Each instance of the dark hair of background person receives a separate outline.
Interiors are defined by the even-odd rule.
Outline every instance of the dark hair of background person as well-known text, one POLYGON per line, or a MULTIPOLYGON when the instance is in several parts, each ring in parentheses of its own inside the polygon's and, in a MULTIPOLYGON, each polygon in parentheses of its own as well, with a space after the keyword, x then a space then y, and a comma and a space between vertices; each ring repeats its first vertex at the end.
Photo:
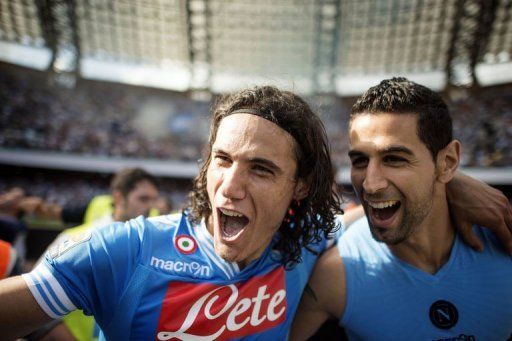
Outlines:
POLYGON ((134 189, 139 182, 143 181, 147 181, 153 185, 157 188, 159 187, 158 180, 152 175, 146 171, 140 168, 126 168, 116 173, 112 179, 110 185, 112 191, 117 190, 121 192, 124 197, 127 197, 130 192, 134 189))
POLYGON ((352 107, 350 118, 351 123, 356 115, 365 114, 393 113, 400 114, 418 114, 417 134, 421 141, 427 146, 434 160, 436 159, 438 152, 451 142, 453 138, 452 134, 452 121, 447 105, 439 95, 425 86, 420 85, 402 77, 397 77, 381 81, 378 85, 372 87, 363 94, 352 107))
POLYGON ((212 106, 211 113, 212 119, 206 161, 202 166, 199 174, 194 181, 193 189, 189 197, 190 218, 197 223, 202 218, 208 218, 211 213, 211 208, 207 191, 207 170, 211 160, 211 152, 221 120, 235 111, 242 109, 249 109, 254 114, 269 120, 288 132, 295 139, 295 155, 297 162, 297 170, 296 179, 303 179, 310 185, 308 196, 299 202, 293 201, 290 208, 293 214, 287 214, 278 232, 278 240, 274 248, 281 252, 283 263, 290 266, 301 260, 301 248, 318 241, 327 236, 338 228, 335 219, 335 214, 342 213, 341 206, 341 200, 335 189, 335 172, 331 162, 329 146, 324 126, 319 118, 305 101, 298 96, 288 91, 283 91, 271 86, 264 86, 251 89, 246 89, 230 95, 223 96, 212 106))

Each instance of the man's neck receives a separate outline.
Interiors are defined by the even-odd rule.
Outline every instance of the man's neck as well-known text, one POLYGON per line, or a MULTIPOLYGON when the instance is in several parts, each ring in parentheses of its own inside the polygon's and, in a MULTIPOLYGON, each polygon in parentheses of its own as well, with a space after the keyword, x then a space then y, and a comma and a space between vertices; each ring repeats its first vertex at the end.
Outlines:
POLYGON ((416 229, 414 233, 405 241, 396 245, 388 245, 388 247, 395 256, 416 267, 430 274, 434 274, 438 272, 445 263, 449 260, 455 237, 455 232, 450 218, 447 204, 439 203, 441 207, 433 207, 432 211, 416 229))

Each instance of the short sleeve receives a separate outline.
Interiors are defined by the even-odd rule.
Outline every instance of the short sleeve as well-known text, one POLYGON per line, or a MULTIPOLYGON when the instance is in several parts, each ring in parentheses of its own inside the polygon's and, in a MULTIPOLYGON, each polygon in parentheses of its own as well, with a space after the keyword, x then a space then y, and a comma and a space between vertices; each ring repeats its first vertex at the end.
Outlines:
POLYGON ((70 236, 62 242, 48 250, 44 260, 30 273, 23 275, 24 279, 35 298, 43 310, 51 317, 58 318, 76 309, 82 309, 86 315, 94 315, 100 326, 102 321, 106 324, 111 316, 140 258, 145 222, 142 217, 125 223, 115 223, 99 228, 93 228, 70 236))

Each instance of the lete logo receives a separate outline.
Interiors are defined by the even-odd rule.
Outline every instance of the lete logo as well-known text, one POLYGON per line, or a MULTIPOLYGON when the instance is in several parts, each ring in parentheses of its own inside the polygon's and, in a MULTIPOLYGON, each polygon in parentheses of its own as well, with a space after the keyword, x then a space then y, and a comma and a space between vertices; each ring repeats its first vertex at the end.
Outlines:
POLYGON ((169 286, 163 303, 158 325, 157 340, 179 339, 184 340, 223 340, 240 337, 272 328, 284 322, 286 315, 286 294, 283 267, 280 267, 263 276, 255 277, 246 282, 221 286, 208 283, 200 283, 172 282, 169 286))

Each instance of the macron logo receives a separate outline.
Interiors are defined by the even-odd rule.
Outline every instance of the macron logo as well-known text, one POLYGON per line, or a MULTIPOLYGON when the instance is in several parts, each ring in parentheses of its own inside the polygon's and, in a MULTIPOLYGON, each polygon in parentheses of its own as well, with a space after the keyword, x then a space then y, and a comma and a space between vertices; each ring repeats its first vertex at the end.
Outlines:
POLYGON ((189 262, 166 260, 160 259, 156 257, 152 256, 150 263, 150 265, 156 268, 163 270, 170 271, 176 273, 185 273, 193 275, 195 277, 210 277, 211 268, 207 266, 200 264, 196 262, 189 262))

